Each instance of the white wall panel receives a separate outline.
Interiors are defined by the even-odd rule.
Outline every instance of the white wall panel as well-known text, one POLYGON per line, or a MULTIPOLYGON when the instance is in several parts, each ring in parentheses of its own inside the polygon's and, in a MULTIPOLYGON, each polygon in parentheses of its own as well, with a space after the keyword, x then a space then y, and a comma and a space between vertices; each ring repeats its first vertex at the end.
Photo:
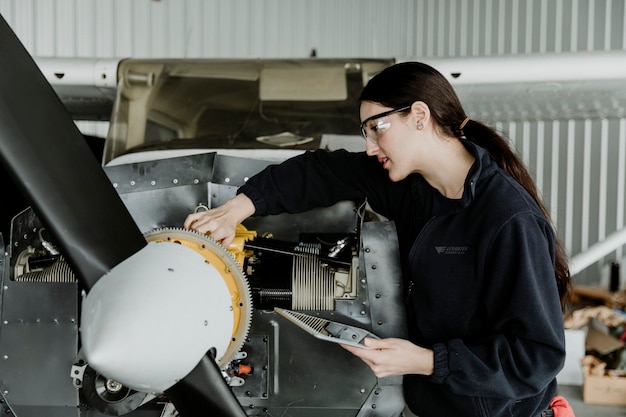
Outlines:
POLYGON ((29 51, 36 56, 140 57, 305 57, 315 48, 320 56, 417 57, 478 56, 541 52, 624 49, 626 42, 624 0, 398 0, 383 2, 379 0, 101 0, 0 0, 0 12, 17 33, 29 51))
POLYGON ((314 47, 321 56, 405 56, 413 53, 413 37, 409 33, 414 7, 414 1, 398 1, 382 6, 378 2, 353 0, 338 1, 330 0, 311 1, 303 0, 132 0, 0 0, 0 12, 13 28, 31 53, 37 56, 156 57, 306 57, 314 47))

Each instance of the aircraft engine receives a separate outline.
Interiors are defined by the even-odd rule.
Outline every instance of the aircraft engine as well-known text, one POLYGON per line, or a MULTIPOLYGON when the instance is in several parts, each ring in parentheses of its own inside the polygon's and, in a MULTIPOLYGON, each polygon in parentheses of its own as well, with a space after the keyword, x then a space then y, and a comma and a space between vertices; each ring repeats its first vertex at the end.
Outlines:
MULTIPOLYGON (((311 312, 317 316, 336 317, 338 312, 347 312, 363 325, 368 317, 363 315, 368 302, 360 275, 360 237, 358 232, 303 232, 296 241, 275 239, 267 230, 260 238, 257 232, 239 225, 235 239, 228 249, 211 238, 196 232, 174 227, 155 228, 143 234, 149 245, 172 244, 190 249, 202 260, 227 289, 222 298, 227 298, 232 316, 232 329, 211 344, 228 346, 217 361, 225 381, 241 400, 270 399, 272 372, 285 372, 271 369, 279 349, 267 345, 274 338, 260 327, 280 328, 283 335, 300 331, 286 324, 272 312, 275 307, 311 312)), ((94 330, 93 319, 117 324, 101 334, 110 335, 121 331, 132 335, 125 342, 110 343, 113 351, 118 345, 120 368, 112 372, 123 380, 108 378, 104 369, 98 366, 94 369, 86 353, 85 336, 71 368, 71 376, 84 408, 97 410, 106 415, 126 415, 137 409, 173 407, 160 390, 143 386, 136 377, 140 365, 135 358, 142 342, 161 346, 160 351, 167 352, 168 337, 173 333, 166 317, 162 317, 158 332, 154 336, 142 334, 136 313, 150 308, 132 303, 133 295, 116 283, 107 311, 98 310, 98 316, 90 320, 85 318, 85 310, 92 309, 85 300, 107 282, 105 275, 88 295, 83 294, 78 310, 83 310, 81 320, 94 330), (113 317, 121 315, 129 318, 123 325, 113 317)), ((13 228, 20 237, 12 244, 11 281, 18 283, 77 283, 73 272, 29 208, 14 219, 13 228)), ((167 372, 163 352, 155 356, 155 366, 146 365, 152 385, 160 380, 154 371, 167 372)), ((138 277, 140 287, 154 286, 155 276, 138 277)), ((164 260, 165 255, 151 254, 153 265, 164 260)), ((206 293, 207 308, 218 308, 219 302, 212 302, 206 293)), ((216 311, 210 316, 222 322, 223 312, 216 311)), ((107 343, 99 340, 95 345, 105 350, 107 343)), ((165 284, 175 286, 177 279, 165 284)), ((323 343, 324 348, 337 348, 323 343)), ((359 372, 369 373, 365 368, 359 372)), ((171 299, 176 298, 172 290, 171 299)))

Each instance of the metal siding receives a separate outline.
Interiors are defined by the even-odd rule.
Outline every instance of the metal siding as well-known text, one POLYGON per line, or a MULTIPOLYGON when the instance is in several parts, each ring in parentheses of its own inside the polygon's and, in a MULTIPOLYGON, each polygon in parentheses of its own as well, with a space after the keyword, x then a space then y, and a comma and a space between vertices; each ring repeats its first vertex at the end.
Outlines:
POLYGON ((525 53, 624 49, 626 16, 623 0, 406 0, 390 2, 383 7, 376 0, 318 0, 314 2, 303 0, 133 0, 0 0, 0 11, 18 34, 29 51, 35 56, 136 57, 306 57, 314 47, 320 56, 407 57, 438 57, 483 56, 525 53))
POLYGON ((176 0, 135 0, 131 2, 120 0, 0 0, 0 11, 32 54, 37 56, 122 57, 257 57, 263 58, 308 56, 314 47, 320 56, 405 56, 414 54, 414 34, 412 28, 416 2, 407 0, 394 2, 383 7, 373 1, 346 0, 341 2, 322 0, 314 2, 303 0, 176 0))
MULTIPOLYGON (((0 12, 14 29, 28 50, 35 56, 94 57, 306 57, 314 48, 321 57, 355 56, 435 58, 626 49, 626 8, 624 0, 398 0, 381 5, 380 0, 132 0, 0 0, 0 12)), ((535 177, 568 251, 573 255, 625 225, 626 185, 626 119, 546 120, 494 121, 497 128, 507 131, 535 177)), ((102 123, 79 122, 81 128, 99 135, 105 128, 102 123)), ((593 280, 592 275, 606 268, 602 262, 581 280, 593 280)), ((612 258, 622 261, 623 250, 618 250, 612 258)))

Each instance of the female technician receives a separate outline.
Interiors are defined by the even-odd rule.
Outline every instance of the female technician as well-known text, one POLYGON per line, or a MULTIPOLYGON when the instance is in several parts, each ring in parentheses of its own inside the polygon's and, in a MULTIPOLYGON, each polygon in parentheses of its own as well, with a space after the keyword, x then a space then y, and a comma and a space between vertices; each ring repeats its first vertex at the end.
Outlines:
POLYGON ((373 209, 396 223, 404 274, 409 339, 366 339, 367 349, 344 347, 367 363, 378 377, 404 375, 404 396, 409 409, 420 417, 501 416, 533 417, 553 415, 550 405, 556 394, 556 376, 565 358, 562 310, 569 294, 570 280, 566 258, 532 179, 520 159, 494 130, 467 117, 452 87, 440 73, 424 63, 410 62, 393 65, 375 76, 363 89, 360 99, 361 130, 366 140, 366 153, 313 151, 267 168, 238 189, 238 195, 219 208, 188 215, 184 226, 207 234, 229 246, 237 225, 249 216, 303 211, 345 200, 366 198, 373 209))

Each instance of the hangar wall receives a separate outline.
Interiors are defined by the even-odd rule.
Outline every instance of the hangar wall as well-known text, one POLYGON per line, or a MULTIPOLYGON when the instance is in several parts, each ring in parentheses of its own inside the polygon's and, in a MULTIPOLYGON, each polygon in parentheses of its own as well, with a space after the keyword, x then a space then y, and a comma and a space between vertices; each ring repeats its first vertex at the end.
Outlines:
POLYGON ((623 0, 305 0, 0 0, 0 12, 16 32, 31 54, 39 56, 88 57, 307 57, 313 48, 322 57, 360 56, 367 57, 447 57, 597 50, 624 50, 626 43, 626 17, 623 0))
MULTIPOLYGON (((0 11, 33 56, 82 57, 308 57, 314 51, 321 57, 359 56, 363 57, 430 58, 615 50, 626 51, 626 6, 623 0, 305 0, 0 0, 0 11)), ((553 213, 559 232, 570 254, 575 255, 625 226, 626 119, 599 114, 598 117, 578 120, 560 119, 496 120, 492 122, 511 137, 532 171, 553 213)), ((577 276, 577 282, 606 284, 611 261, 623 261, 623 248, 577 276)))

